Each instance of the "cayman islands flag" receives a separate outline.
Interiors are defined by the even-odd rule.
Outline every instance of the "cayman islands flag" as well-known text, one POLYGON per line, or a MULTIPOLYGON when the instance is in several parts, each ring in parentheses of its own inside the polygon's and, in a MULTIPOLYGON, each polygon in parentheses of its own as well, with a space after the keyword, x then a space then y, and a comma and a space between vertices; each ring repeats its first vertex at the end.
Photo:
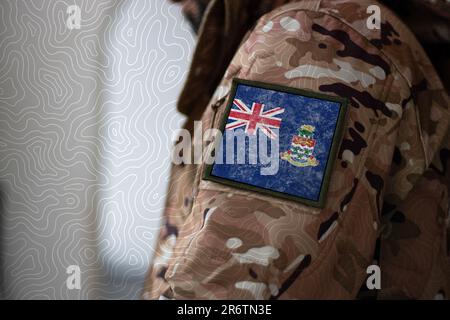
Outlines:
POLYGON ((346 100, 341 98, 307 90, 280 86, 266 83, 234 79, 224 117, 220 127, 222 134, 222 140, 216 148, 216 154, 231 161, 213 163, 205 168, 204 179, 222 183, 236 188, 301 202, 320 207, 324 205, 328 180, 343 128, 346 109, 346 100), (261 169, 268 166, 276 166, 275 170, 270 170, 271 174, 263 174, 261 169), (241 133, 245 138, 238 145, 237 133, 241 133), (252 159, 257 161, 242 161, 242 151, 246 160, 252 159), (257 145, 252 149, 251 142, 257 145), (230 158, 230 152, 234 153, 230 158))

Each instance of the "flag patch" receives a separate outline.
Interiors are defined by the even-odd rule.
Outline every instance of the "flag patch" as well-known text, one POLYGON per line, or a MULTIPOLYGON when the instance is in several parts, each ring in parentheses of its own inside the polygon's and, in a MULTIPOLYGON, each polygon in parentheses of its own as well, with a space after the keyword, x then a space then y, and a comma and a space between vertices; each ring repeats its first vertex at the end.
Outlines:
POLYGON ((214 163, 206 166, 203 178, 228 185, 305 203, 312 206, 321 207, 325 204, 329 178, 340 141, 347 107, 346 99, 305 90, 240 79, 234 79, 223 121, 219 128, 223 134, 216 142, 214 163))

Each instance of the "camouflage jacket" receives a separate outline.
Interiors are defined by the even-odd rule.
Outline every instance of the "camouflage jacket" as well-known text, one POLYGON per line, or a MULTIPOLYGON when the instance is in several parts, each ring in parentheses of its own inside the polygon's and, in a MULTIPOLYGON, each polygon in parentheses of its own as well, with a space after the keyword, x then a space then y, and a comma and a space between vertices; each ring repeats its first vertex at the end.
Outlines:
POLYGON ((412 33, 390 10, 381 5, 381 30, 366 28, 367 7, 375 1, 333 1, 327 0, 277 1, 240 1, 215 0, 209 4, 199 32, 198 44, 187 81, 179 101, 179 110, 190 116, 184 128, 193 131, 193 120, 201 119, 204 128, 217 127, 224 109, 223 98, 228 95, 232 78, 248 79, 330 94, 349 99, 349 110, 336 161, 333 166, 325 208, 321 209, 201 179, 204 165, 184 164, 173 166, 165 211, 154 260, 146 280, 143 298, 208 299, 352 299, 363 293, 369 265, 378 264, 381 270, 381 289, 377 291, 378 298, 434 299, 450 296, 450 267, 448 229, 449 169, 449 98, 429 59, 412 33), (300 66, 308 66, 305 72, 290 72, 300 66), (289 27, 281 21, 293 21, 289 27), (254 8, 248 11, 249 2, 254 8))

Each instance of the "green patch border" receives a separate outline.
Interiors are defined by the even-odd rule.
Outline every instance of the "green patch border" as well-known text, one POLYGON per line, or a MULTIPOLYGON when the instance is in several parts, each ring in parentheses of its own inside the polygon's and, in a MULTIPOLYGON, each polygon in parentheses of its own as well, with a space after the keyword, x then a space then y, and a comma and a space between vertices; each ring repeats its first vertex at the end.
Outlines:
MULTIPOLYGON (((234 78, 227 103, 219 129, 224 134, 225 127, 227 122, 228 116, 231 109, 238 85, 245 85, 282 92, 305 96, 322 100, 331 101, 340 103, 340 109, 335 129, 327 160, 327 164, 323 178, 318 200, 316 201, 260 187, 254 186, 244 183, 235 181, 212 175, 212 171, 214 164, 206 164, 202 179, 219 183, 240 189, 263 193, 272 196, 302 203, 313 207, 322 208, 325 206, 332 168, 336 159, 337 152, 339 149, 343 134, 344 124, 347 113, 347 99, 342 97, 333 96, 321 93, 300 89, 279 85, 255 81, 234 78)), ((217 141, 215 148, 223 141, 217 141)))

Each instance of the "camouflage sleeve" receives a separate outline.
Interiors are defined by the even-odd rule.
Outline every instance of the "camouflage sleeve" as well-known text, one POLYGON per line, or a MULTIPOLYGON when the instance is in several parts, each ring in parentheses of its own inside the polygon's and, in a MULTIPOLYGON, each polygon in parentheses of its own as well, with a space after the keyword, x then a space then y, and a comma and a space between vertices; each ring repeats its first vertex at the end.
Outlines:
MULTIPOLYGON (((194 184, 196 191, 192 204, 192 210, 180 230, 165 276, 170 288, 164 295, 175 298, 256 299, 299 298, 353 298, 366 276, 365 269, 370 264, 378 232, 378 199, 369 179, 376 175, 365 166, 374 166, 387 177, 400 115, 397 108, 403 91, 402 82, 395 83, 396 72, 382 57, 378 49, 369 43, 358 33, 338 19, 317 11, 316 2, 304 2, 304 8, 298 11, 298 4, 282 7, 263 17, 238 50, 212 100, 211 105, 228 93, 232 79, 236 77, 338 95, 350 100, 351 108, 346 121, 346 131, 332 175, 325 208, 319 209, 277 198, 201 180, 203 166, 199 168, 194 184), (308 9, 308 3, 315 5, 308 9)), ((224 109, 222 104, 216 115, 211 107, 207 108, 202 119, 204 128, 217 127, 224 109)))
MULTIPOLYGON (((396 146, 392 170, 392 181, 385 199, 382 215, 382 225, 383 225, 380 260, 379 262, 382 274, 382 288, 378 296, 383 299, 448 299, 450 292, 450 241, 449 216, 450 164, 450 136, 448 131, 446 136, 442 134, 443 140, 441 146, 437 148, 432 162, 422 173, 418 167, 415 172, 407 163, 416 160, 408 154, 409 149, 405 141, 396 146)), ((434 110, 443 116, 435 119, 445 124, 447 120, 445 114, 434 110)), ((440 107, 431 101, 427 100, 431 109, 440 107)), ((439 99, 439 94, 433 96, 439 99)))
MULTIPOLYGON (((429 79, 425 90, 421 90, 420 74, 415 68, 422 68, 408 42, 402 42, 404 27, 396 23, 383 22, 384 32, 363 35, 360 30, 366 18, 366 7, 352 2, 304 1, 283 6, 262 17, 236 53, 202 118, 203 130, 218 127, 225 108, 220 102, 228 95, 233 78, 248 79, 330 94, 348 99, 349 107, 344 133, 332 171, 325 207, 321 209, 201 179, 204 166, 199 165, 192 180, 181 183, 180 192, 185 189, 194 190, 183 208, 183 222, 176 230, 176 235, 161 269, 155 267, 152 274, 160 275, 161 287, 154 286, 148 291, 151 298, 163 291, 163 296, 178 299, 274 299, 355 298, 366 277, 366 268, 371 264, 377 239, 382 231, 386 231, 386 220, 397 222, 395 213, 401 209, 409 222, 424 214, 417 204, 411 208, 410 196, 414 200, 424 187, 435 211, 428 222, 443 214, 446 194, 440 193, 437 198, 430 195, 445 189, 432 175, 431 159, 437 154, 448 126, 448 101, 436 93, 434 79, 429 79), (387 210, 389 203, 394 210, 387 210)), ((390 280, 398 271, 393 262, 386 272, 385 286, 396 284, 390 280)), ((409 248, 402 257, 403 262, 408 261, 409 248)), ((425 234, 436 234, 436 229, 430 228, 425 234)), ((394 248, 399 242, 384 243, 394 248)), ((412 224, 406 223, 408 230, 413 230, 412 224)), ((183 194, 170 195, 183 199, 183 194)))
POLYGON ((450 99, 428 58, 419 44, 412 39, 412 35, 406 30, 402 31, 402 41, 409 44, 409 48, 402 58, 404 62, 400 64, 401 75, 409 82, 409 92, 402 100, 402 120, 399 124, 391 166, 385 185, 379 185, 380 190, 384 187, 384 201, 381 216, 381 229, 380 264, 382 275, 382 287, 378 297, 388 299, 394 298, 427 299, 450 297, 450 261, 448 249, 448 232, 449 188, 450 178, 448 170, 449 161, 450 99))

